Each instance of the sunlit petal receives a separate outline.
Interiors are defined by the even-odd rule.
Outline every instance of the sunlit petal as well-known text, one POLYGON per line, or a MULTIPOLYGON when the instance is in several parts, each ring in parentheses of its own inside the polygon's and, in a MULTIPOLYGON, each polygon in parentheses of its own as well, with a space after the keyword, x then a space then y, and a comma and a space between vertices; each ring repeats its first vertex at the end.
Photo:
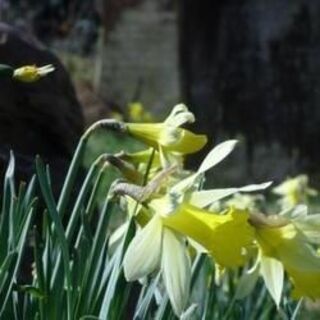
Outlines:
POLYGON ((210 169, 219 163, 224 159, 232 152, 235 147, 237 143, 237 140, 229 140, 219 144, 209 152, 203 161, 199 168, 197 172, 199 173, 203 173, 210 169))
POLYGON ((261 274, 264 280, 266 286, 269 292, 278 308, 280 303, 283 288, 284 280, 284 271, 283 266, 281 262, 273 258, 262 256, 260 262, 261 274))
POLYGON ((193 123, 195 120, 194 114, 190 112, 186 106, 187 105, 181 104, 179 104, 174 107, 169 115, 164 122, 166 124, 175 127, 179 127, 187 123, 193 123))
POLYGON ((162 224, 160 219, 156 216, 151 219, 151 221, 139 232, 138 232, 129 245, 124 257, 123 265, 124 269, 124 273, 127 280, 130 281, 136 280, 147 275, 155 270, 159 266, 160 262, 162 242, 162 224))
POLYGON ((187 305, 189 297, 189 290, 191 275, 191 263, 184 243, 181 237, 167 228, 164 228, 163 233, 163 249, 161 265, 162 273, 166 289, 174 311, 177 316, 181 316, 187 305))
POLYGON ((236 140, 229 140, 218 145, 210 151, 206 157, 203 161, 198 170, 195 174, 192 175, 178 183, 174 186, 173 191, 179 192, 191 186, 198 177, 216 165, 220 162, 231 153, 235 146, 237 142, 236 140))
POLYGON ((234 194, 238 192, 251 192, 263 190, 270 186, 272 182, 265 182, 267 183, 249 185, 237 188, 231 188, 217 189, 197 191, 191 194, 190 203, 195 206, 202 208, 206 207, 210 205, 215 202, 234 194))
POLYGON ((179 138, 174 141, 172 141, 169 143, 163 143, 168 151, 176 152, 184 154, 187 154, 194 153, 200 150, 204 147, 207 142, 207 137, 204 135, 195 134, 190 131, 185 129, 178 128, 175 130, 178 130, 179 134, 179 138))

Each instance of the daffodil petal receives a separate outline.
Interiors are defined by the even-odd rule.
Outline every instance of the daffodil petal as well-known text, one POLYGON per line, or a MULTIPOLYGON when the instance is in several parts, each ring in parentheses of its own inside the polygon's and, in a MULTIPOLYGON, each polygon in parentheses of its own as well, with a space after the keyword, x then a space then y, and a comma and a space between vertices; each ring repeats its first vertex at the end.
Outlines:
POLYGON ((197 172, 198 174, 203 173, 210 169, 219 163, 231 153, 235 147, 237 143, 237 140, 229 140, 219 144, 209 152, 205 159, 204 159, 197 172))
POLYGON ((160 218, 155 215, 146 226, 139 232, 135 236, 129 245, 124 257, 123 263, 124 271, 125 278, 129 281, 133 281, 145 276, 152 272, 160 265, 160 261, 162 245, 162 224, 160 218))
POLYGON ((189 123, 193 123, 195 120, 194 114, 190 112, 186 106, 187 105, 181 104, 179 104, 174 107, 169 115, 165 121, 166 124, 171 126, 178 127, 182 126, 184 124, 189 123))
POLYGON ((197 191, 192 193, 190 199, 190 203, 195 206, 202 208, 206 207, 210 205, 215 202, 234 194, 238 192, 251 192, 263 190, 270 186, 272 182, 265 182, 267 183, 249 185, 237 188, 231 188, 217 189, 197 191))
POLYGON ((127 123, 126 126, 128 130, 129 133, 134 137, 140 140, 146 144, 151 146, 155 148, 157 148, 164 125, 163 123, 127 123))
POLYGON ((260 262, 261 274, 263 278, 268 291, 275 302, 278 309, 279 306, 283 289, 284 279, 284 269, 282 263, 277 260, 273 258, 262 256, 260 262))
POLYGON ((301 218, 294 221, 295 226, 307 237, 309 241, 315 244, 320 244, 320 214, 315 214, 313 215, 305 216, 301 218))
POLYGON ((268 181, 260 184, 252 184, 241 187, 238 188, 239 192, 253 192, 260 191, 266 189, 270 186, 271 186, 272 182, 272 181, 268 181))
POLYGON ((125 235, 128 228, 128 222, 125 222, 116 229, 111 235, 109 241, 109 252, 114 252, 116 247, 118 246, 125 235))
POLYGON ((246 297, 251 293, 255 286, 257 282, 259 277, 260 265, 260 256, 257 261, 252 268, 243 273, 236 288, 235 299, 240 300, 246 297))
POLYGON ((188 302, 189 296, 191 273, 191 264, 183 239, 175 232, 167 228, 163 228, 163 248, 161 264, 161 269, 164 282, 172 307, 176 315, 180 316, 186 308, 188 302))
POLYGON ((176 184, 173 188, 173 192, 178 192, 183 190, 191 186, 198 177, 216 165, 220 162, 231 153, 235 146, 238 140, 228 140, 228 141, 221 143, 211 150, 203 161, 196 173, 190 176, 176 184))
POLYGON ((237 188, 229 188, 225 189, 221 189, 205 190, 200 191, 192 192, 190 199, 190 204, 200 208, 203 208, 208 206, 215 202, 227 197, 237 192, 237 188))
POLYGON ((195 134, 188 130, 180 128, 177 128, 178 131, 180 135, 179 139, 176 140, 176 142, 168 144, 166 143, 162 143, 167 147, 165 148, 169 151, 185 154, 189 154, 194 153, 200 150, 204 147, 207 142, 207 137, 204 135, 199 134, 195 134))

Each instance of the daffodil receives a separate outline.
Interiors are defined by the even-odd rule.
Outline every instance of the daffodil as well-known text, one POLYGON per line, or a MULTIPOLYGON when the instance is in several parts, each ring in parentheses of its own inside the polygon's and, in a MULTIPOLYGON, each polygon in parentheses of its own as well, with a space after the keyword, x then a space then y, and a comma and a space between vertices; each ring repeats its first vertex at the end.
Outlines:
POLYGON ((256 282, 260 273, 263 278, 267 288, 278 307, 280 303, 284 281, 284 271, 287 271, 289 277, 294 285, 293 297, 297 298, 301 297, 320 298, 320 292, 316 283, 319 283, 320 271, 320 257, 316 253, 311 244, 320 244, 319 232, 320 222, 320 214, 307 215, 307 207, 304 205, 300 205, 291 210, 287 210, 280 215, 266 216, 256 214, 251 216, 251 224, 256 228, 256 240, 259 247, 259 254, 253 267, 243 274, 236 294, 240 299, 249 294, 256 282))
POLYGON ((317 191, 309 187, 309 181, 308 176, 304 175, 300 175, 294 178, 288 179, 273 189, 273 192, 278 195, 282 196, 281 203, 283 208, 289 207, 293 207, 298 204, 306 202, 309 196, 317 196, 317 191))
POLYGON ((13 72, 13 78, 22 82, 34 82, 45 76, 49 73, 53 72, 55 70, 54 66, 50 64, 51 65, 47 65, 40 67, 33 65, 24 66, 16 69, 13 72))
MULTIPOLYGON (((275 301, 279 305, 283 284, 283 270, 287 272, 294 286, 293 297, 301 297, 320 298, 320 287, 315 284, 320 284, 320 258, 315 252, 311 245, 313 241, 304 231, 301 223, 300 229, 293 222, 282 216, 267 216, 260 214, 253 214, 233 209, 224 215, 220 215, 187 205, 182 205, 176 213, 163 219, 165 225, 180 233, 189 237, 201 245, 214 257, 215 261, 224 267, 233 267, 242 265, 247 261, 254 247, 262 253, 259 262, 259 267, 268 289, 275 301)), ((308 230, 310 233, 310 224, 308 230)))
POLYGON ((202 149, 207 142, 207 139, 205 135, 197 135, 186 129, 181 128, 182 125, 194 122, 194 115, 189 111, 185 105, 181 104, 175 106, 170 114, 163 123, 128 123, 125 125, 129 133, 134 137, 141 140, 143 142, 159 151, 162 157, 163 161, 168 161, 171 163, 172 159, 172 155, 176 154, 178 155, 194 153, 202 149))
MULTIPOLYGON (((191 263, 184 236, 165 225, 163 218, 172 214, 175 215, 176 210, 183 198, 179 186, 176 191, 169 183, 164 193, 154 197, 154 191, 159 189, 168 177, 168 173, 164 169, 164 173, 160 173, 159 177, 155 177, 146 187, 142 188, 134 195, 138 187, 132 187, 131 197, 142 202, 142 194, 144 199, 153 195, 146 203, 150 214, 144 214, 144 208, 137 209, 135 213, 141 229, 132 240, 125 254, 123 263, 125 276, 128 281, 133 281, 146 276, 158 270, 161 271, 165 286, 174 311, 176 315, 180 316, 186 308, 189 297, 189 289, 191 274, 191 263)), ((193 186, 192 182, 199 176, 223 159, 233 149, 226 143, 224 148, 215 148, 219 152, 214 152, 203 162, 202 169, 192 176, 192 181, 188 177, 185 185, 180 187, 186 188, 193 186)), ((130 193, 130 186, 123 188, 130 193)), ((135 206, 129 201, 131 209, 135 206)), ((176 180, 172 185, 177 186, 176 180)), ((232 147, 236 144, 232 142, 232 147)))
POLYGON ((320 298, 320 270, 320 258, 312 247, 310 239, 289 220, 285 221, 282 217, 277 216, 275 217, 270 217, 265 220, 257 220, 253 223, 256 230, 256 238, 262 251, 263 255, 280 261, 283 265, 294 285, 294 290, 293 294, 296 298, 301 297, 320 298), (270 218, 272 222, 270 225, 270 218))
MULTIPOLYGON (((188 289, 190 281, 190 259, 186 244, 185 234, 191 238, 192 236, 184 232, 183 226, 197 222, 198 214, 202 209, 194 207, 192 203, 205 207, 218 200, 239 191, 252 191, 262 189, 270 184, 254 185, 236 188, 200 191, 195 190, 196 181, 202 177, 204 173, 224 159, 232 150, 235 145, 235 141, 229 141, 219 145, 212 150, 199 167, 198 171, 181 180, 174 176, 180 173, 175 171, 171 173, 170 169, 163 170, 144 187, 128 185, 122 187, 118 185, 114 191, 122 189, 121 194, 125 191, 128 195, 145 204, 131 214, 135 217, 141 229, 133 239, 128 248, 124 258, 124 270, 125 276, 128 281, 136 280, 160 269, 173 309, 178 316, 185 310, 189 295, 188 289), (188 219, 181 219, 182 213, 190 215, 188 219), (181 227, 174 228, 175 224, 181 227)), ((226 266, 236 266, 241 265, 246 261, 252 235, 253 229, 248 222, 248 214, 238 215, 231 212, 225 216, 215 215, 211 226, 216 225, 218 238, 212 246, 212 254, 219 257, 219 263, 226 266), (240 228, 248 234, 246 239, 242 242, 234 238, 240 228), (232 242, 225 242, 225 235, 232 237, 232 242)), ((205 245, 207 236, 211 236, 211 230, 204 222, 191 226, 198 228, 198 232, 203 237, 200 243, 205 245)), ((134 207, 132 201, 129 201, 130 207, 134 207)))
POLYGON ((153 118, 150 112, 148 112, 140 102, 132 102, 128 104, 128 110, 130 121, 137 122, 153 122, 153 118))

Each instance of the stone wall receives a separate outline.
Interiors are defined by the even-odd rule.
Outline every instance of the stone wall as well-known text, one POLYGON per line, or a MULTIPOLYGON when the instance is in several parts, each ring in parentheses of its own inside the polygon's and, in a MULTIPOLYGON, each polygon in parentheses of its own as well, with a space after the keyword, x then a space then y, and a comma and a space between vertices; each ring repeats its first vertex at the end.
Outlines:
POLYGON ((168 109, 179 101, 178 61, 177 16, 176 11, 169 9, 159 1, 153 0, 145 0, 132 7, 124 8, 116 21, 106 36, 100 56, 100 61, 97 61, 97 85, 99 93, 108 101, 114 104, 122 106, 133 100, 139 100, 148 108, 157 113, 168 109))

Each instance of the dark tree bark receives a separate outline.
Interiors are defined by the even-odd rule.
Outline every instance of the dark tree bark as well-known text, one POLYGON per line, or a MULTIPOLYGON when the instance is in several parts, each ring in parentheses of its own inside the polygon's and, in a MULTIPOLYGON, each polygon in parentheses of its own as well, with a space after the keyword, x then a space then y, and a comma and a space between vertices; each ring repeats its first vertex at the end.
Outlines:
POLYGON ((312 170, 318 165, 320 158, 318 143, 320 136, 320 112, 318 107, 320 90, 320 2, 315 0, 263 0, 257 1, 241 0, 202 1, 182 0, 180 4, 180 56, 183 92, 185 99, 199 120, 198 126, 212 137, 242 135, 246 138, 250 158, 254 146, 260 143, 269 144, 277 141, 289 154, 296 153, 299 159, 297 170, 312 170))

